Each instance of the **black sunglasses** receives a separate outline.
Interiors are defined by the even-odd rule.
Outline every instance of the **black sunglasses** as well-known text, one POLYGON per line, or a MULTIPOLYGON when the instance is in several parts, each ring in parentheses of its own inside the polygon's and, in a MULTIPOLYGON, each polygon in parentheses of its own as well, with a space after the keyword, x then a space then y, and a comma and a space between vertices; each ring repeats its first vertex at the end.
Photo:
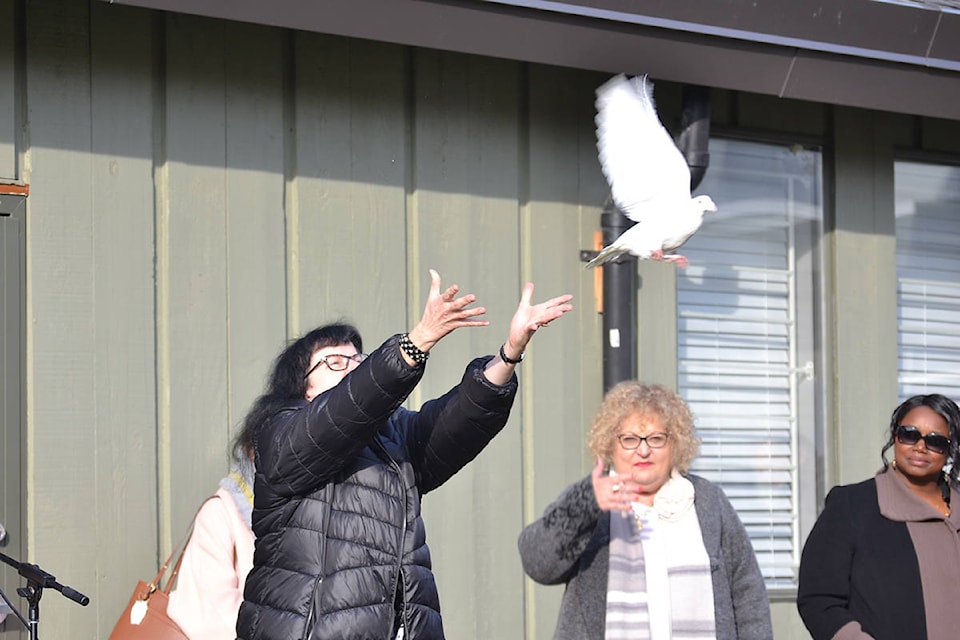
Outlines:
POLYGON ((918 428, 910 425, 899 425, 896 430, 896 438, 899 443, 908 446, 917 444, 922 438, 927 449, 932 452, 939 454, 943 454, 947 452, 951 441, 945 436, 932 432, 922 436, 918 428))

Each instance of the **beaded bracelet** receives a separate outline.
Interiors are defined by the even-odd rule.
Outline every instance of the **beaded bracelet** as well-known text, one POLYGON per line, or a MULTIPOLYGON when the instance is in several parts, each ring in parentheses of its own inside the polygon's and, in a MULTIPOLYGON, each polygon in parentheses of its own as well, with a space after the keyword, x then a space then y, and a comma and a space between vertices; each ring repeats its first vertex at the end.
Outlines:
POLYGON ((518 364, 523 360, 525 354, 526 353, 522 352, 517 359, 513 359, 506 356, 504 349, 505 345, 501 345, 499 352, 500 359, 506 363, 515 365, 518 364))
POLYGON ((415 345, 409 338, 408 332, 401 335, 399 342, 399 346, 405 354, 417 364, 421 364, 425 363, 429 356, 429 353, 422 350, 415 345))

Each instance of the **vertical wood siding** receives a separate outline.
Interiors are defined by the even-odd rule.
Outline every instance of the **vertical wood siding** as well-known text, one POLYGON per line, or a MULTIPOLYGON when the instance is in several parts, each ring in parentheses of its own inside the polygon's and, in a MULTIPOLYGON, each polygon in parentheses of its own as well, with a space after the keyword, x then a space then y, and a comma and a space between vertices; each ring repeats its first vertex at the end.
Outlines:
MULTIPOLYGON (((51 137, 43 164, 37 161, 38 200, 29 200, 31 226, 48 217, 55 234, 90 245, 93 299, 62 301, 53 295, 51 273, 37 265, 32 271, 33 318, 76 340, 92 340, 90 376, 61 375, 55 367, 36 367, 31 387, 59 393, 73 389, 77 383, 90 386, 91 395, 83 399, 93 415, 89 422, 79 416, 60 423, 41 418, 48 404, 37 401, 33 432, 60 438, 64 432, 90 435, 93 441, 73 447, 36 445, 33 455, 40 461, 52 451, 64 456, 63 466, 92 470, 92 484, 78 484, 76 500, 55 494, 48 503, 30 500, 37 513, 62 510, 79 523, 89 518, 94 529, 73 525, 70 535, 47 527, 40 517, 29 524, 35 533, 34 561, 51 563, 50 570, 82 591, 81 585, 94 585, 91 601, 102 603, 92 612, 64 600, 49 619, 79 629, 91 628, 106 604, 129 596, 130 567, 148 567, 155 561, 157 546, 156 374, 154 257, 155 253, 152 110, 155 99, 152 82, 153 56, 150 15, 132 13, 102 13, 102 19, 89 22, 89 40, 76 55, 82 59, 89 48, 86 122, 77 122, 78 134, 90 141, 89 157, 80 159, 90 172, 86 181, 60 185, 57 140, 51 137), (68 235, 60 225, 72 225, 80 211, 90 227, 68 235), (62 305, 82 323, 71 331, 57 310, 62 305), (46 203, 62 198, 68 203, 62 210, 52 210, 46 203), (84 205, 73 212, 72 203, 84 205)), ((41 469, 39 462, 31 481, 39 489, 46 487, 55 469, 41 469)), ((28 348, 37 355, 48 352, 47 338, 37 335, 28 348)), ((28 242, 33 249, 46 246, 46 236, 37 235, 28 242)), ((69 104, 74 96, 62 97, 69 104)))
MULTIPOLYGON (((34 0, 26 4, 26 98, 29 133, 21 178, 32 185, 28 206, 28 536, 30 559, 92 598, 86 609, 53 594, 43 600, 43 636, 98 639, 107 636, 137 579, 148 577, 183 535, 196 508, 227 469, 227 446, 285 341, 325 322, 343 319, 359 325, 369 349, 418 320, 429 285, 428 267, 477 295, 492 326, 458 332, 439 347, 410 406, 448 390, 474 355, 497 352, 525 281, 535 281, 537 300, 569 291, 576 296, 576 314, 540 332, 519 372, 522 387, 508 428, 473 464, 425 500, 425 515, 450 638, 547 638, 552 632, 560 591, 533 587, 522 575, 515 543, 520 527, 591 466, 584 453, 583 432, 601 392, 601 362, 592 273, 584 272, 577 253, 590 245, 606 189, 595 158, 592 93, 600 77, 586 73, 92 3, 34 0)), ((9 98, 0 101, 0 175, 16 173, 9 98)), ((0 77, 12 82, 12 44, 0 37, 0 77)))
MULTIPOLYGON (((606 189, 595 155, 593 91, 606 75, 136 9, 90 0, 0 0, 0 135, 0 180, 27 181, 26 431, 22 443, 26 512, 26 558, 92 598, 85 609, 51 592, 42 602, 42 637, 99 640, 107 636, 137 580, 152 576, 228 467, 228 444, 286 341, 322 323, 343 319, 359 326, 370 349, 417 321, 426 297, 429 267, 478 297, 492 326, 456 332, 435 351, 411 407, 450 388, 473 356, 497 351, 524 282, 535 281, 537 300, 568 291, 576 296, 574 314, 540 332, 519 370, 521 389, 508 427, 474 463, 423 501, 449 638, 546 639, 552 636, 562 587, 537 587, 522 575, 515 537, 566 485, 591 469, 583 438, 602 391, 601 319, 596 310, 594 275, 579 263, 579 250, 592 248, 606 189)), ((715 90, 713 124, 739 135, 791 135, 824 142, 831 222, 825 230, 826 414, 824 466, 830 485, 871 473, 875 448, 838 447, 846 440, 876 442, 877 410, 862 411, 863 399, 896 396, 892 164, 899 148, 926 149, 957 156, 960 137, 954 123, 715 90)), ((671 383, 676 372, 673 268, 641 266, 640 376, 671 383)), ((772 603, 778 638, 806 637, 792 602, 772 603)), ((656 97, 669 128, 677 129, 679 88, 663 82, 656 97)))
MULTIPOLYGON (((97 525, 111 509, 101 510, 100 505, 129 497, 122 492, 99 495, 100 477, 117 469, 99 447, 110 440, 111 427, 101 423, 98 416, 112 413, 119 403, 110 398, 105 406, 97 407, 98 367, 96 320, 101 290, 96 258, 108 238, 95 236, 92 149, 91 101, 88 10, 82 3, 69 4, 40 2, 27 6, 27 20, 43 14, 43 23, 27 45, 27 65, 31 137, 28 163, 56 169, 33 173, 35 188, 44 196, 27 202, 28 284, 41 281, 43 285, 28 296, 28 343, 43 344, 43 350, 28 349, 27 538, 30 557, 67 584, 83 585, 93 598, 99 596, 97 525)), ((44 612, 62 632, 90 624, 90 613, 67 601, 65 607, 48 596, 44 602, 44 612)), ((126 393, 125 384, 112 392, 126 393)), ((109 563, 102 570, 113 573, 109 563)), ((122 348, 123 335, 115 345, 122 348)))
POLYGON ((15 19, 14 2, 0 2, 0 86, 5 87, 0 93, 0 181, 14 180, 17 176, 16 153, 17 149, 16 138, 16 102, 17 92, 10 89, 17 87, 15 70, 16 34, 18 26, 15 19))

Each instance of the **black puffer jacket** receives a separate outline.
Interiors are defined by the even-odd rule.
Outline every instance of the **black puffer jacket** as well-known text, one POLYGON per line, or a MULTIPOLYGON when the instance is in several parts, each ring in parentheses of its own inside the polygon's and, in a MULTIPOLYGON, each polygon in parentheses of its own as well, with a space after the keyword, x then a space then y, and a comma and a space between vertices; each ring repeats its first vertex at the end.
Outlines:
POLYGON ((438 597, 420 513, 420 496, 439 486, 475 457, 505 425, 518 386, 515 377, 505 386, 492 385, 482 374, 489 357, 472 361, 458 386, 414 412, 399 407, 422 377, 423 366, 410 367, 402 357, 394 335, 338 385, 310 402, 298 401, 269 420, 258 434, 253 527, 257 538, 253 569, 248 576, 237 625, 239 640, 393 639, 397 611, 401 611, 406 640, 443 639, 438 597))

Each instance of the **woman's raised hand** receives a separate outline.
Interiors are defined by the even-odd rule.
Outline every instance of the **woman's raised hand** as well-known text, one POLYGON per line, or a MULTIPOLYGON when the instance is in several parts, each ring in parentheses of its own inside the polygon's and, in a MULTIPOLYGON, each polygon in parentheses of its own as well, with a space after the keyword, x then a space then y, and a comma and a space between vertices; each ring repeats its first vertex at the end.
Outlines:
MULTIPOLYGON (((441 291, 441 278, 436 270, 430 269, 431 285, 421 320, 409 333, 409 339, 420 350, 427 352, 444 337, 458 328, 485 326, 489 325, 489 321, 479 319, 487 310, 481 306, 470 306, 477 301, 474 294, 458 296, 459 286, 454 284, 441 291)), ((573 297, 569 294, 558 296, 538 304, 531 304, 534 288, 533 283, 527 283, 523 289, 518 307, 511 320, 507 342, 503 343, 503 352, 508 358, 519 360, 535 332, 574 308, 570 303, 573 297)), ((514 364, 496 357, 486 366, 487 377, 496 384, 504 384, 512 374, 514 364), (493 365, 502 371, 491 371, 493 365)))
POLYGON ((533 283, 527 283, 522 290, 520 302, 511 320, 507 341, 501 345, 499 355, 490 360, 485 369, 484 375, 490 382, 500 385, 505 384, 513 375, 515 366, 520 360, 531 338, 538 330, 574 308, 569 303, 573 295, 565 294, 535 305, 531 304, 534 288, 533 283))
POLYGON ((520 302, 510 324, 508 340, 503 347, 505 355, 512 359, 518 359, 537 330, 572 310, 573 306, 569 303, 574 297, 568 293, 535 305, 531 305, 534 288, 534 283, 527 283, 523 289, 520 302))
POLYGON ((597 463, 591 474, 593 487, 596 500, 600 508, 605 511, 632 511, 632 503, 638 494, 638 487, 632 479, 615 476, 604 475, 604 461, 598 457, 597 463))
POLYGON ((489 321, 474 319, 486 312, 484 307, 470 307, 476 300, 475 294, 468 294, 458 297, 459 286, 454 284, 441 292, 441 278, 436 270, 430 269, 431 285, 422 317, 418 323, 408 334, 412 343, 426 353, 441 339, 458 328, 484 326, 489 325, 489 321))

